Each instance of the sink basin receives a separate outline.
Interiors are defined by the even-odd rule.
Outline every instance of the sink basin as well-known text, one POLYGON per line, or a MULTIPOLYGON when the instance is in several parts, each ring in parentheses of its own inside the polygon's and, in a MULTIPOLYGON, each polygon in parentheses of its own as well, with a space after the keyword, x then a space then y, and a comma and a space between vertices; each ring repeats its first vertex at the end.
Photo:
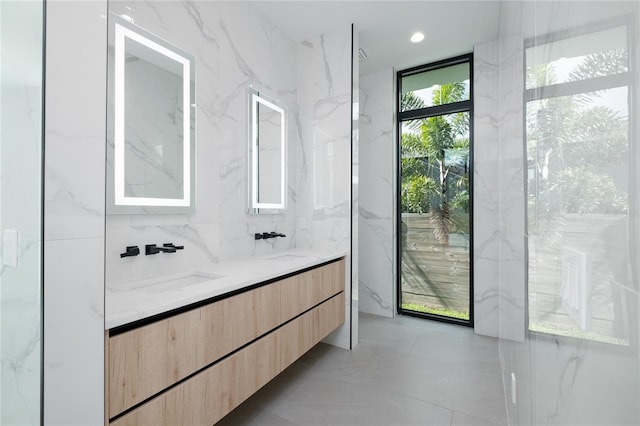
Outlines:
POLYGON ((278 255, 268 258, 268 260, 274 260, 283 261, 302 259, 308 257, 304 255, 288 254, 280 254, 282 255, 278 255))
POLYGON ((112 290, 140 290, 146 292, 155 293, 172 290, 180 290, 195 285, 224 277, 222 275, 200 272, 192 272, 190 273, 179 274, 137 281, 111 287, 112 290))

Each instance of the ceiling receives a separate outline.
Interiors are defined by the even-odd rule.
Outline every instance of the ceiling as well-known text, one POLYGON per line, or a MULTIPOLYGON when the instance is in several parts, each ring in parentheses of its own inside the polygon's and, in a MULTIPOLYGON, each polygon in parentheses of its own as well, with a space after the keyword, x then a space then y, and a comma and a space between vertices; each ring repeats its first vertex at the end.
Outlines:
POLYGON ((432 0, 410 1, 282 1, 259 0, 250 2, 294 41, 301 41, 338 28, 354 23, 359 34, 360 47, 367 53, 368 59, 360 62, 360 73, 364 74, 391 67, 402 69, 471 52, 474 44, 495 38, 497 34, 500 5, 500 1, 438 1, 432 0), (425 33, 425 41, 415 44, 410 42, 409 38, 416 30, 425 33))

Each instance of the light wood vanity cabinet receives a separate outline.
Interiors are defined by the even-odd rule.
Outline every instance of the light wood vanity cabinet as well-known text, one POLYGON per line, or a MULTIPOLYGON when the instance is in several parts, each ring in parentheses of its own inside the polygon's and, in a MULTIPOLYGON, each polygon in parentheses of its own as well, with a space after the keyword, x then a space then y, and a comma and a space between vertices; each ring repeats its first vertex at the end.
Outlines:
POLYGON ((344 258, 226 298, 120 333, 113 333, 108 339, 108 415, 113 425, 211 425, 223 417, 340 325, 345 319, 344 279, 345 275, 344 258))

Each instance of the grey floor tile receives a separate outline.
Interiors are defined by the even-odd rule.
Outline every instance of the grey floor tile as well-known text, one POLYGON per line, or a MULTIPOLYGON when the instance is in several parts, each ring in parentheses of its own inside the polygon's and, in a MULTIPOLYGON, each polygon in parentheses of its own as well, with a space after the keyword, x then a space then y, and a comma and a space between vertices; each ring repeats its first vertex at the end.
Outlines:
POLYGON ((360 318, 360 342, 351 352, 320 343, 223 420, 219 425, 387 425, 408 426, 417 425, 474 426, 506 424, 506 419, 497 344, 496 340, 474 335, 473 329, 408 317, 385 318, 362 314, 360 318))
MULTIPOLYGON (((453 412, 451 426, 501 426, 503 425, 498 425, 479 418, 470 416, 457 412, 453 412)), ((506 423, 503 424, 506 425, 506 423)))
POLYGON ((423 402, 389 394, 382 403, 372 401, 355 404, 349 403, 309 402, 302 403, 298 402, 280 406, 276 409, 276 413, 289 421, 299 425, 338 425, 342 426, 373 425, 387 426, 391 425, 402 426, 432 426, 450 425, 452 415, 452 411, 423 402))

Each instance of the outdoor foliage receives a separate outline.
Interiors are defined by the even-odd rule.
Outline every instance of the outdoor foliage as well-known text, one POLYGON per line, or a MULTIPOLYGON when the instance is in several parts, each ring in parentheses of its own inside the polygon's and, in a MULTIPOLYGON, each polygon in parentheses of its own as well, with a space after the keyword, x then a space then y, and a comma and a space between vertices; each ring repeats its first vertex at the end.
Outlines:
MULTIPOLYGON (((548 222, 545 218, 564 214, 613 213, 624 213, 627 208, 627 195, 622 183, 616 181, 616 169, 626 167, 627 145, 627 118, 610 107, 599 105, 597 99, 603 96, 604 91, 594 91, 576 95, 551 98, 529 102, 527 112, 528 153, 530 173, 530 208, 535 208, 535 214, 529 216, 539 224, 548 222), (531 181, 533 171, 536 181, 531 181)), ((614 51, 589 55, 569 73, 569 81, 578 81, 625 71, 627 58, 625 51, 614 51)), ((528 69, 528 80, 540 86, 554 84, 557 75, 552 65, 546 64, 528 69)))
MULTIPOLYGON (((457 113, 416 120, 406 123, 403 129, 401 144, 401 165, 402 169, 401 196, 402 211, 406 213, 428 213, 435 227, 434 232, 436 239, 443 243, 448 243, 450 230, 453 225, 466 232, 464 223, 455 224, 452 220, 452 209, 459 209, 468 212, 469 202, 469 193, 468 189, 469 113, 457 113)), ((433 91, 433 106, 461 101, 465 96, 466 90, 464 82, 457 82, 443 85, 433 91)), ((411 91, 401 97, 401 111, 425 107, 425 102, 411 91)))

